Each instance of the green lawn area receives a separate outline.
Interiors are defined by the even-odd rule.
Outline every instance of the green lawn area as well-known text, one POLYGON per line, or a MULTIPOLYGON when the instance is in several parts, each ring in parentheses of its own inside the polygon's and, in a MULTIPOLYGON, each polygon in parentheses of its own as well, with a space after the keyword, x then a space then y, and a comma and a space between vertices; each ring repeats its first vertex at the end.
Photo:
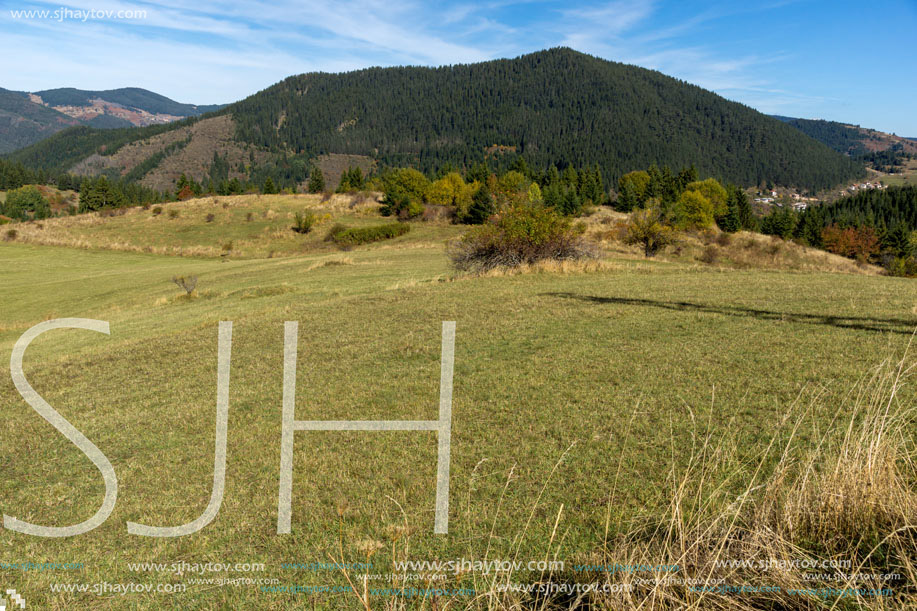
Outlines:
MULTIPOLYGON (((456 277, 441 247, 418 240, 411 248, 373 247, 288 258, 205 259, 0 242, 0 361, 7 363, 14 342, 30 326, 51 318, 84 317, 110 321, 111 336, 71 329, 50 332, 36 340, 25 357, 25 371, 33 387, 107 455, 119 476, 119 502, 109 519, 93 532, 73 538, 45 539, 2 531, 1 562, 83 562, 79 571, 7 572, 33 608, 357 608, 353 593, 283 594, 261 592, 259 585, 190 585, 182 595, 50 593, 52 582, 187 582, 189 577, 250 577, 278 579, 281 585, 347 585, 342 573, 283 570, 281 563, 329 562, 343 560, 374 562, 373 572, 390 572, 394 548, 398 559, 423 560, 462 558, 543 559, 549 549, 570 564, 595 561, 604 536, 610 491, 617 488, 611 533, 662 513, 671 495, 670 469, 685 466, 697 437, 708 430, 735 449, 721 460, 722 472, 739 472, 739 492, 779 424, 798 395, 816 390, 823 395, 797 435, 814 440, 853 383, 878 362, 902 352, 917 324, 917 293, 911 280, 863 275, 724 270, 679 263, 619 261, 613 270, 587 273, 539 273, 500 277, 456 277), (276 535, 280 449, 284 320, 300 322, 296 419, 435 419, 438 407, 440 328, 442 320, 456 320, 449 535, 433 536, 436 434, 424 432, 296 432, 291 535, 276 535), (220 514, 199 533, 171 540, 129 536, 125 521, 167 526, 194 520, 207 504, 212 486, 218 321, 233 320, 226 491, 220 514), (128 570, 127 562, 265 563, 264 573, 186 575, 128 570), (184 273, 199 276, 197 298, 184 299, 170 278, 184 273)), ((0 376, 0 443, 3 447, 2 512, 45 525, 67 525, 91 517, 102 500, 103 480, 88 459, 21 400, 8 374, 0 376)))
POLYGON ((901 173, 893 174, 887 174, 881 177, 881 181, 885 184, 891 186, 900 186, 917 185, 917 160, 910 160, 906 162, 904 169, 901 173))

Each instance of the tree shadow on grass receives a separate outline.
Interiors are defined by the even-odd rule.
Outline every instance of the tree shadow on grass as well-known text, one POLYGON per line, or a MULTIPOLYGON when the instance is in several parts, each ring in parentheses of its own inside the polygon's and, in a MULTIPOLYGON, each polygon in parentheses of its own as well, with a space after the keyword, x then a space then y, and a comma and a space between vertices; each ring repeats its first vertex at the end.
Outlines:
POLYGON ((782 312, 738 306, 714 305, 681 301, 665 301, 634 298, 593 296, 564 292, 543 293, 543 295, 601 304, 611 304, 644 307, 651 307, 676 311, 698 312, 737 317, 744 317, 772 321, 831 326, 843 329, 894 333, 904 335, 913 335, 917 326, 917 318, 910 319, 843 316, 782 312))

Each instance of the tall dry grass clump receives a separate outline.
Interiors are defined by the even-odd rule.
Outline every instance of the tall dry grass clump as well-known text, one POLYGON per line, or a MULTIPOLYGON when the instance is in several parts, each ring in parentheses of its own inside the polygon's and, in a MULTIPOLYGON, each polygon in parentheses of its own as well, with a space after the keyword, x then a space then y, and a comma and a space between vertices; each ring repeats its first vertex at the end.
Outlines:
MULTIPOLYGON (((835 448, 828 447, 820 452, 812 452, 796 479, 796 484, 771 500, 763 517, 783 538, 806 546, 823 555, 850 555, 858 558, 861 564, 891 572, 906 568, 909 578, 915 577, 913 562, 917 560, 917 468, 913 460, 913 408, 900 399, 900 390, 913 368, 901 363, 896 369, 878 369, 872 379, 858 390, 843 439, 835 448)), ((776 475, 780 478, 789 478, 790 465, 783 461, 776 475)))
POLYGON ((606 564, 633 565, 678 565, 678 573, 627 573, 605 581, 629 586, 626 591, 594 599, 605 609, 894 609, 917 608, 917 467, 913 460, 914 406, 902 390, 914 367, 903 360, 895 366, 884 363, 840 404, 830 429, 817 436, 816 444, 801 444, 799 433, 823 396, 817 396, 806 410, 798 403, 788 411, 768 449, 751 468, 751 476, 738 494, 732 492, 738 473, 722 473, 720 462, 731 463, 736 448, 727 442, 712 446, 707 436, 680 477, 670 474, 673 487, 666 518, 652 525, 635 525, 627 534, 608 544, 599 559, 606 564), (776 443, 781 430, 787 439, 781 444, 776 443))

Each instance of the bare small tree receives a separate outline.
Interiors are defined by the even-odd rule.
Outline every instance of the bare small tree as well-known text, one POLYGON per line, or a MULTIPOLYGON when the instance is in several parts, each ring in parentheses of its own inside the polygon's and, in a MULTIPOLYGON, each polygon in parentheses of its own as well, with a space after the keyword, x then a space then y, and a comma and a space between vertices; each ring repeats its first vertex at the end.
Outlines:
POLYGON ((173 283, 185 291, 187 296, 191 295, 195 289, 198 281, 197 277, 192 275, 187 276, 176 276, 172 278, 173 283))

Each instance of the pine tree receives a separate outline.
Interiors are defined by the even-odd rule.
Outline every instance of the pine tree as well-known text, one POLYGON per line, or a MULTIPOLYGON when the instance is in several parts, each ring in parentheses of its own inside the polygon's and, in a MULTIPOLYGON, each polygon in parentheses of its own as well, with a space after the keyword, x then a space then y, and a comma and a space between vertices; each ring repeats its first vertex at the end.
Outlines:
POLYGON ((466 176, 466 181, 470 183, 476 181, 482 184, 486 183, 487 180, 491 173, 490 169, 485 161, 477 163, 471 167, 466 176))
POLYGON ((495 213, 496 209, 493 196, 486 186, 482 186, 472 197, 472 202, 466 215, 462 222, 469 224, 482 224, 495 213))
POLYGON ((882 247, 899 257, 909 257, 913 252, 913 245, 910 239, 910 233, 903 223, 898 223, 882 237, 882 247))
POLYGON ((321 171, 317 166, 313 166, 308 183, 307 188, 310 193, 316 193, 323 192, 325 188, 325 184, 324 177, 321 171))

